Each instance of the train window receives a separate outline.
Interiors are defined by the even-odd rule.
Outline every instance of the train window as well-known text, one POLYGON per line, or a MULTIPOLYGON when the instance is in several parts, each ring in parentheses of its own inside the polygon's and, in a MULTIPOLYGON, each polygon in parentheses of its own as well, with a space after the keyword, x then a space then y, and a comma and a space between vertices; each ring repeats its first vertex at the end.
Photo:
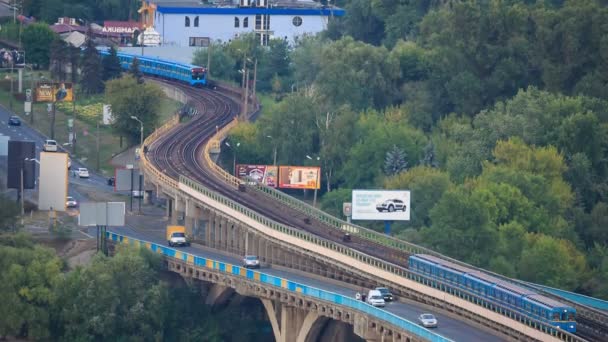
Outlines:
POLYGON ((573 321, 575 320, 574 313, 572 312, 568 312, 567 317, 568 315, 567 320, 569 321, 573 321))
POLYGON ((236 28, 240 27, 239 19, 238 17, 234 17, 234 27, 236 28))
POLYGON ((187 15, 185 18, 185 27, 190 27, 190 19, 187 15))
POLYGON ((194 19, 194 27, 199 27, 199 16, 196 16, 194 19))
POLYGON ((555 321, 559 321, 560 319, 560 314, 557 312, 553 312, 552 315, 552 320, 555 321))

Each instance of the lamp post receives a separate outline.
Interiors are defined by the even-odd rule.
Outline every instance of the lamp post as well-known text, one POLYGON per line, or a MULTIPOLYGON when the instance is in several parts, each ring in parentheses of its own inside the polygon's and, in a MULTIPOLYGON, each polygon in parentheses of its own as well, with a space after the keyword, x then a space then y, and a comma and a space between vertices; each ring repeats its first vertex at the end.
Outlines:
POLYGON ((271 135, 269 135, 265 136, 273 141, 273 165, 276 166, 277 164, 277 145, 274 139, 271 135))
POLYGON ((231 148, 233 152, 233 172, 234 176, 237 176, 236 171, 236 163, 237 153, 237 149, 240 145, 240 142, 237 142, 234 148, 228 143, 230 142, 225 142, 225 145, 231 148))
MULTIPOLYGON (((143 147, 143 135, 144 129, 143 122, 140 120, 135 116, 131 116, 131 119, 135 120, 140 123, 140 140, 139 155, 141 159, 143 152, 144 154, 143 147)), ((139 178, 139 186, 138 190, 139 206, 139 211, 141 214, 141 208, 143 193, 143 183, 143 176, 140 167, 139 178)))
MULTIPOLYGON (((319 182, 319 174, 317 174, 317 178, 315 184, 314 194, 313 197, 313 207, 317 208, 316 207, 317 191, 320 185, 319 182)), ((316 156, 316 158, 314 158, 308 155, 306 155, 306 158, 310 160, 316 160, 318 163, 320 160, 320 156, 316 156)))

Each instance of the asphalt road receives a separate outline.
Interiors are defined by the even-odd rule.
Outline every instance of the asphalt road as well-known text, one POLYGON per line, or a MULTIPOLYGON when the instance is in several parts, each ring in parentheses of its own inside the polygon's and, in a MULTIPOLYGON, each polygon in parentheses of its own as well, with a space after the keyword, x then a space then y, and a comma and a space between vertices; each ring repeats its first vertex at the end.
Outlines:
MULTIPOLYGON (((422 313, 433 313, 437 318, 440 326, 433 331, 456 341, 474 341, 487 342, 504 340, 476 327, 472 326, 467 323, 436 312, 420 304, 412 303, 393 302, 386 305, 385 310, 416 323, 418 315, 422 313)), ((308 277, 300 273, 286 270, 263 267, 262 271, 269 274, 289 279, 306 285, 349 296, 355 296, 356 290, 329 281, 325 281, 321 279, 308 277)), ((34 141, 36 145, 36 156, 39 157, 45 137, 40 133, 32 129, 23 120, 21 126, 8 126, 7 122, 11 114, 6 108, 0 106, 0 134, 11 136, 11 140, 34 141)), ((148 222, 145 232, 139 231, 131 227, 114 227, 109 230, 160 244, 166 244, 163 228, 167 223, 160 219, 154 221, 154 228, 148 222)), ((91 178, 87 179, 81 179, 70 175, 70 184, 93 186, 101 191, 113 192, 112 188, 106 184, 107 179, 89 170, 91 178)), ((208 249, 194 246, 182 248, 187 252, 225 262, 236 264, 241 264, 241 259, 234 257, 230 257, 218 252, 208 249)), ((86 195, 77 191, 71 185, 67 193, 79 202, 87 201, 86 195)), ((85 166, 72 159, 72 169, 85 166)), ((35 190, 26 190, 26 196, 35 196, 35 190)), ((95 231, 92 227, 87 233, 95 237, 95 231)), ((136 214, 127 221, 137 220, 136 214)))

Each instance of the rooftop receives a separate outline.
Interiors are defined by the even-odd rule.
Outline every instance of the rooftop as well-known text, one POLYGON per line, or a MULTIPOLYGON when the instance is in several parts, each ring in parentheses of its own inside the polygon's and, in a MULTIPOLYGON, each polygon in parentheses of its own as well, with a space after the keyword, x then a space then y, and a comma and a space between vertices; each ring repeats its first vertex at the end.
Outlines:
POLYGON ((163 13, 171 13, 175 14, 190 13, 224 14, 233 13, 240 13, 251 14, 255 13, 280 14, 294 14, 299 13, 305 15, 320 15, 331 15, 340 16, 344 15, 344 10, 338 7, 326 6, 311 0, 268 0, 269 8, 261 7, 256 7, 256 0, 251 0, 252 6, 246 7, 241 7, 238 0, 219 0, 206 2, 191 0, 149 0, 149 2, 157 5, 157 11, 163 13), (289 13, 285 13, 286 9, 289 13))

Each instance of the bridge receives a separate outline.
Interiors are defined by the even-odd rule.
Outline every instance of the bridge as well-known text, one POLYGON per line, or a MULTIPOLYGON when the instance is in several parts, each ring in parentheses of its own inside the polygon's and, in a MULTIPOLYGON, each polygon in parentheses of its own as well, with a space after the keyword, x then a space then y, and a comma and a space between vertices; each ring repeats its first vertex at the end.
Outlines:
MULTIPOLYGON (((465 290, 431 280, 409 271, 404 265, 409 254, 422 252, 436 254, 405 242, 390 238, 338 220, 263 186, 244 184, 224 171, 212 161, 212 153, 219 152, 220 143, 237 121, 239 94, 228 88, 221 89, 225 95, 207 90, 196 90, 175 84, 164 84, 165 92, 182 102, 197 101, 199 116, 187 124, 180 124, 177 115, 145 140, 150 152, 140 160, 145 174, 147 189, 168 200, 167 217, 175 224, 185 224, 196 241, 202 245, 237 255, 257 254, 264 263, 301 271, 361 287, 388 286, 401 298, 429 305, 491 330, 505 339, 586 341, 582 337, 559 331, 539 321, 534 321, 511 309, 499 306, 465 290), (340 241, 345 231, 351 233, 354 239, 348 246, 340 241)), ((279 280, 263 273, 251 273, 251 278, 243 279, 242 268, 232 265, 210 263, 205 259, 170 249, 159 243, 143 242, 147 246, 165 256, 170 269, 186 277, 209 281, 261 298, 270 317, 277 340, 309 340, 315 319, 308 313, 293 311, 293 307, 310 313, 321 307, 334 313, 320 315, 351 324, 356 334, 367 340, 445 340, 400 317, 387 316, 385 311, 372 308, 343 295, 332 297, 319 289, 311 290, 288 279, 279 280), (297 334, 285 339, 287 326, 298 327, 297 334), (277 312, 281 312, 282 322, 276 321, 277 312), (322 292, 324 297, 314 297, 322 292), (273 298, 278 301, 264 302, 273 298)), ((578 305, 577 310, 593 324, 606 326, 606 314, 578 305)), ((131 241, 128 235, 110 235, 112 241, 131 241)))

